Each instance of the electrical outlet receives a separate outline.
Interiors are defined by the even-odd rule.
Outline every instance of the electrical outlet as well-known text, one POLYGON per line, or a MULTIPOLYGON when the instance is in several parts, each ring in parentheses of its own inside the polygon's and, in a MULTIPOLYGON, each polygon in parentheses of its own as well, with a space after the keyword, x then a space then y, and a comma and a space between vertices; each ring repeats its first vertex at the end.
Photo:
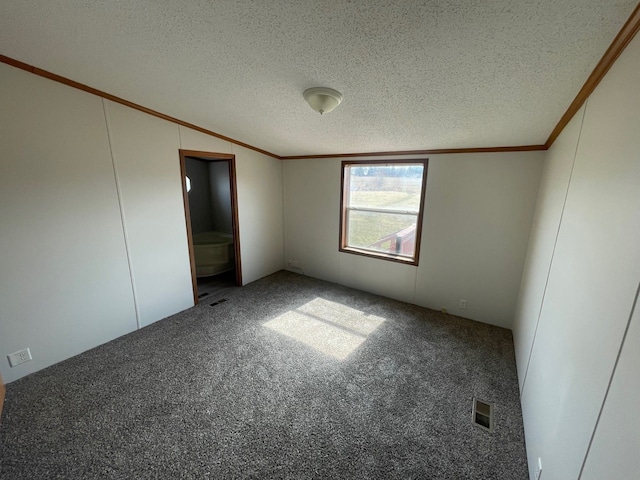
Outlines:
POLYGON ((28 347, 25 349, 21 350, 8 355, 7 357, 9 361, 11 367, 14 367, 18 365, 32 360, 32 356, 28 347))
POLYGON ((460 299, 459 302, 459 308, 462 309, 466 309, 467 304, 467 300, 465 299, 460 299))
POLYGON ((299 263, 299 261, 295 260, 289 260, 287 265, 293 268, 300 268, 299 263))
POLYGON ((542 467, 542 462, 540 457, 539 456, 537 463, 534 478, 534 480, 539 480, 541 479, 542 467))

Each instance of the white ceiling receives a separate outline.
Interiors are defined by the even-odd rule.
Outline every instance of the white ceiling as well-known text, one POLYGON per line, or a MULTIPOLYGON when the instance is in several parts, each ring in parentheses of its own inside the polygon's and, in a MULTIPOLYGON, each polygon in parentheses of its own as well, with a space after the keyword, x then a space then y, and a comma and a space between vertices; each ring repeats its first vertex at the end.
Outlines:
POLYGON ((279 155, 293 155, 543 144, 638 2, 634 0, 443 0, 439 1, 367 0, 208 0, 49 0, 0 0, 0 53, 279 155), (334 112, 320 117, 303 101, 302 92, 311 86, 326 86, 340 90, 345 100, 334 112))

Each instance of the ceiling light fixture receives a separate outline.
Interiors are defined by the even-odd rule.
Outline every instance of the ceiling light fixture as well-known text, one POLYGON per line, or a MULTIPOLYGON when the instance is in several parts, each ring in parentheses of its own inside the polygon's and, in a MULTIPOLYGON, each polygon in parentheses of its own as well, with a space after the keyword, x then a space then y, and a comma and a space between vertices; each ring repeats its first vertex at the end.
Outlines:
POLYGON ((328 113, 335 109, 342 101, 342 95, 337 91, 333 89, 324 87, 313 87, 304 91, 303 96, 312 109, 318 112, 322 115, 324 113, 328 113))

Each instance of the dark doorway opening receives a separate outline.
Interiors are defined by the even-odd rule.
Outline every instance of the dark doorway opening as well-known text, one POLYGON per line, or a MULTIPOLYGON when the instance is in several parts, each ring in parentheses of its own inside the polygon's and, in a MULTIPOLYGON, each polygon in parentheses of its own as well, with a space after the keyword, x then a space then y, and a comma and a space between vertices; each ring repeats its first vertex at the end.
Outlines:
POLYGON ((180 162, 182 178, 184 206, 195 303, 208 300, 221 290, 230 286, 242 286, 242 278, 238 218, 235 155, 198 151, 180 150, 180 162))

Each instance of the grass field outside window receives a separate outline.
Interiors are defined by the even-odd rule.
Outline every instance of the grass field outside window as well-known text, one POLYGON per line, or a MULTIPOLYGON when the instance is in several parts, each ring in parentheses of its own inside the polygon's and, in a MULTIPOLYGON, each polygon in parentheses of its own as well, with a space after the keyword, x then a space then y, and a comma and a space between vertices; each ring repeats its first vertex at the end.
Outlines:
POLYGON ((377 252, 386 255, 395 255, 415 260, 416 240, 419 236, 417 229, 421 219, 421 208, 423 200, 423 177, 426 173, 426 163, 408 163, 385 165, 343 162, 343 176, 343 188, 342 249, 355 248, 364 252, 369 251, 375 256, 377 252), (404 237, 395 237, 396 233, 404 237))

